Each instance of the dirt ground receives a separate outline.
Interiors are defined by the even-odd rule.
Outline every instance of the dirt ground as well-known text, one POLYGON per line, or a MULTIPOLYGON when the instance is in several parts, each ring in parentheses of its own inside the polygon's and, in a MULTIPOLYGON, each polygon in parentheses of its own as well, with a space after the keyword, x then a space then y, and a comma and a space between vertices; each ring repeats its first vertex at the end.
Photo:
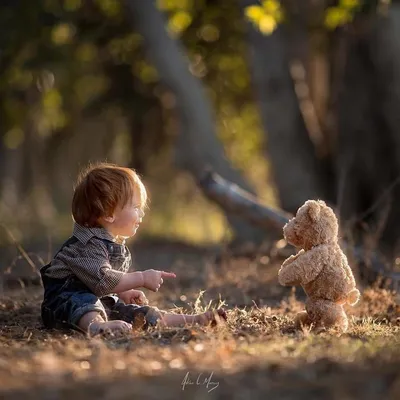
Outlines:
POLYGON ((156 268, 177 272, 177 279, 165 282, 160 293, 147 292, 150 303, 168 311, 193 313, 224 304, 228 312, 228 323, 214 327, 188 327, 177 329, 152 329, 146 332, 140 330, 126 336, 90 339, 75 331, 58 332, 43 330, 40 320, 40 306, 42 287, 35 285, 14 284, 4 279, 0 300, 0 398, 5 399, 131 399, 139 397, 149 399, 206 398, 259 399, 400 399, 400 317, 399 294, 383 289, 364 288, 361 302, 357 306, 347 308, 350 321, 350 330, 342 336, 327 332, 316 335, 306 331, 295 331, 293 323, 294 314, 302 309, 304 298, 300 289, 296 291, 279 286, 275 277, 281 260, 272 254, 254 259, 229 257, 226 253, 217 262, 213 251, 172 244, 153 244, 136 248, 136 265, 137 269, 156 268))

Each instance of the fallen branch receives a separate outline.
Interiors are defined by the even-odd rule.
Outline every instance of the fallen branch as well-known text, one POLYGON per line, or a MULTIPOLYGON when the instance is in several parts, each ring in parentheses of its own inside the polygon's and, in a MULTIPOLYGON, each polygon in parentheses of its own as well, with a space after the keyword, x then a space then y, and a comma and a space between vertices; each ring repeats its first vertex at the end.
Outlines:
POLYGON ((228 211, 233 212, 245 218, 253 224, 266 230, 269 229, 279 230, 280 234, 283 227, 292 216, 280 210, 275 210, 259 203, 257 197, 239 187, 239 186, 226 180, 216 173, 212 171, 208 170, 199 182, 199 185, 203 190, 207 197, 215 202, 222 208, 228 211))
MULTIPOLYGON (((236 185, 226 180, 213 171, 207 170, 198 183, 203 190, 207 197, 214 201, 222 208, 228 211, 236 213, 255 225, 266 230, 272 229, 282 234, 282 228, 292 216, 292 215, 281 210, 273 209, 261 204, 257 198, 236 185)), ((400 285, 400 273, 389 269, 384 259, 375 252, 368 251, 364 248, 351 246, 347 242, 343 242, 343 248, 346 253, 360 268, 360 272, 363 279, 371 282, 381 277, 390 282, 390 287, 398 289, 400 285)))

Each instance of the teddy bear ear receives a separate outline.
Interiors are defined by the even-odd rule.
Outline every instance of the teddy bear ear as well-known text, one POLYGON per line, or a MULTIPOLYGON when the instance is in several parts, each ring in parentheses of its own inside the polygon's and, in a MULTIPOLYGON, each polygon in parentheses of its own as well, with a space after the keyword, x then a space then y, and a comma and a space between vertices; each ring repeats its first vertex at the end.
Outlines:
POLYGON ((319 203, 315 201, 309 201, 308 204, 308 213, 312 221, 315 222, 318 220, 321 209, 321 207, 319 203))

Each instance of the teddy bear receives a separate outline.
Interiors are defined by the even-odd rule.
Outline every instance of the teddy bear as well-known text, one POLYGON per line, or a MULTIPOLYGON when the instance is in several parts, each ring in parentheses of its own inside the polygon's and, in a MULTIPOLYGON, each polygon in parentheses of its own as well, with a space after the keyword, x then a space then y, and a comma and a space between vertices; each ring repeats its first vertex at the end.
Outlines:
POLYGON ((316 332, 326 329, 335 328, 344 333, 348 328, 348 319, 343 308, 344 304, 356 305, 360 297, 360 293, 356 286, 353 274, 346 257, 338 243, 338 221, 333 211, 323 200, 308 200, 298 210, 295 217, 289 220, 283 229, 284 238, 290 244, 301 250, 296 254, 291 256, 284 261, 278 273, 279 284, 286 286, 292 286, 301 285, 307 296, 305 310, 297 314, 295 321, 297 327, 310 326, 316 332))

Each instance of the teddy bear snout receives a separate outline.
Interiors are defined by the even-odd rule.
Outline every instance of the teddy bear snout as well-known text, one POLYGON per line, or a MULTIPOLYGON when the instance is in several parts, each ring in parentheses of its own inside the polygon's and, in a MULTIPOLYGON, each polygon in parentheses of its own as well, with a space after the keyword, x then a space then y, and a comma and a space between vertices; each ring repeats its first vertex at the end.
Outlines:
POLYGON ((290 235, 290 221, 284 225, 283 230, 284 237, 287 238, 288 235, 290 235))

